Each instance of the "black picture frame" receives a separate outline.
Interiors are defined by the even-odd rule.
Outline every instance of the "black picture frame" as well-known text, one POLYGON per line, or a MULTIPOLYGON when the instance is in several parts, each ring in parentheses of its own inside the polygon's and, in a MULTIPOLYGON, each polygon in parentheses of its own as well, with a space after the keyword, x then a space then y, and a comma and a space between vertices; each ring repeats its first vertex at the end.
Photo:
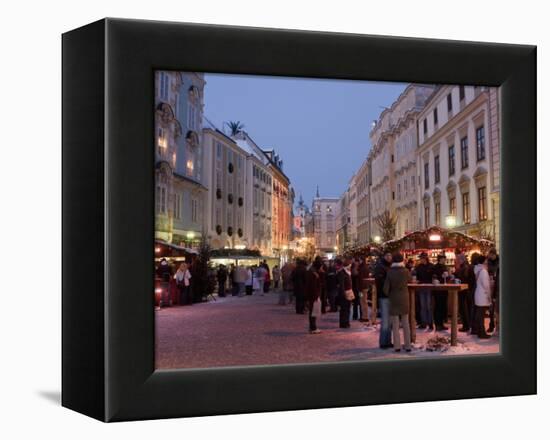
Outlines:
POLYGON ((435 40, 114 19, 105 19, 62 35, 63 66, 63 157, 62 392, 62 405, 103 421, 111 421, 269 411, 530 394, 536 391, 536 46, 435 40), (501 354, 423 359, 154 371, 153 261, 154 257, 154 94, 153 73, 155 69, 346 79, 500 86, 502 111, 501 210, 501 354))

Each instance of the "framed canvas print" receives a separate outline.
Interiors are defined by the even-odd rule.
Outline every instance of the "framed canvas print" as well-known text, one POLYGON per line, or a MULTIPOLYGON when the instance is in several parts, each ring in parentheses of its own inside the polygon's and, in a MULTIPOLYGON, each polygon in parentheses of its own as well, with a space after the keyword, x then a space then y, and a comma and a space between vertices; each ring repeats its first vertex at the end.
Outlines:
POLYGON ((114 421, 530 394, 536 393, 536 252, 535 195, 536 47, 527 46, 113 19, 105 19, 63 34, 63 405, 103 421, 114 421))

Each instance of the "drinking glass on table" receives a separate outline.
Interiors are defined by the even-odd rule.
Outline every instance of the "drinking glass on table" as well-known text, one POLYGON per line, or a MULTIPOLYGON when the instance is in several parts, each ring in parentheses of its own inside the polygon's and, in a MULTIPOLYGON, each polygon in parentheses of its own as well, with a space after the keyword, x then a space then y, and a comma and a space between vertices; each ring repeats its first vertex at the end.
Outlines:
POLYGON ((449 276, 449 274, 446 270, 442 275, 443 279, 443 283, 446 284, 447 284, 447 279, 449 276))

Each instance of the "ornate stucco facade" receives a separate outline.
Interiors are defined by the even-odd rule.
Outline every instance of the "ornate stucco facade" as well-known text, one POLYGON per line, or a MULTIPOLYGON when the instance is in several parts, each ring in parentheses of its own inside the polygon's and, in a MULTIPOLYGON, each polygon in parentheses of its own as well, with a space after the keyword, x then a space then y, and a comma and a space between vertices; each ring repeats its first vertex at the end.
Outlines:
POLYGON ((420 178, 421 186, 418 197, 423 228, 434 224, 450 227, 470 235, 494 238, 497 230, 494 203, 498 205, 499 177, 494 175, 498 172, 498 121, 494 126, 494 119, 498 114, 498 103, 493 104, 497 107, 491 109, 491 97, 497 100, 496 92, 485 87, 463 86, 441 86, 433 95, 419 116, 418 174, 420 178))
POLYGON ((204 212, 207 189, 203 181, 203 161, 202 138, 203 96, 205 83, 203 74, 190 72, 157 71, 155 85, 155 131, 156 135, 155 156, 156 169, 155 174, 155 188, 156 238, 179 245, 194 246, 199 240, 204 228, 204 212))

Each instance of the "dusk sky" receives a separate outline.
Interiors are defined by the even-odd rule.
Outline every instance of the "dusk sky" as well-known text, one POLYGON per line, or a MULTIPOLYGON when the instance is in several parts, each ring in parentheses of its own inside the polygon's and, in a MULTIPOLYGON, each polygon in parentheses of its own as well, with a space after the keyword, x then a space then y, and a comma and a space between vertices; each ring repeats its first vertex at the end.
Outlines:
POLYGON ((337 197, 345 190, 352 175, 359 167, 370 149, 369 133, 372 123, 386 107, 390 106, 404 89, 407 84, 356 81, 328 80, 241 75, 205 74, 205 116, 221 130, 225 121, 241 121, 245 126, 244 130, 264 149, 274 148, 284 161, 283 170, 290 179, 296 193, 296 203, 301 193, 306 203, 310 205, 318 184, 321 196, 337 197))

